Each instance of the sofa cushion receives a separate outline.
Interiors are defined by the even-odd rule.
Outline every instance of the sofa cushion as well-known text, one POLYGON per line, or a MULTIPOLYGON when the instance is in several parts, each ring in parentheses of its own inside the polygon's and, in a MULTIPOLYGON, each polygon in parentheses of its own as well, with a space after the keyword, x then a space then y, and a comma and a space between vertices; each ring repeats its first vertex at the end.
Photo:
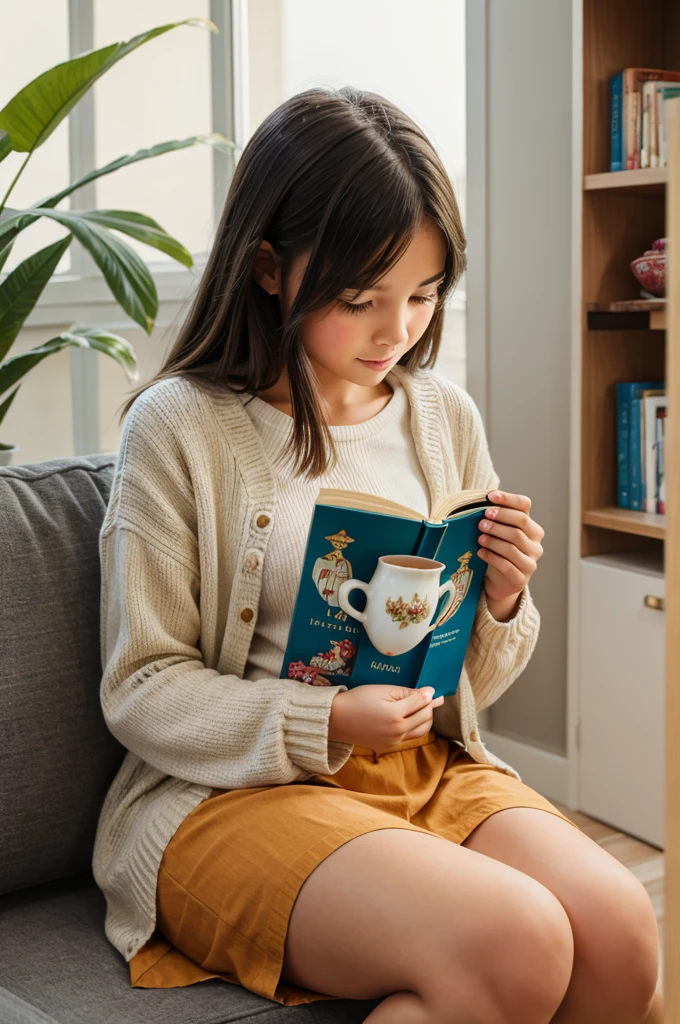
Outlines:
POLYGON ((36 887, 0 897, 0 1021, 15 1024, 141 1024, 217 1024, 255 1019, 261 1024, 281 1024, 297 1021, 313 1024, 360 1024, 381 1000, 325 1000, 297 1007, 287 1007, 217 978, 188 986, 169 989, 142 989, 130 987, 128 964, 107 939, 104 931, 105 899, 89 874, 37 885, 36 887))
POLYGON ((40 882, 72 875, 90 868, 97 821, 106 792, 126 752, 105 726, 98 691, 102 674, 99 637, 100 585, 98 535, 107 506, 117 454, 109 453, 57 459, 35 464, 0 467, 0 610, 0 748, 2 755, 0 787, 0 894, 40 882))

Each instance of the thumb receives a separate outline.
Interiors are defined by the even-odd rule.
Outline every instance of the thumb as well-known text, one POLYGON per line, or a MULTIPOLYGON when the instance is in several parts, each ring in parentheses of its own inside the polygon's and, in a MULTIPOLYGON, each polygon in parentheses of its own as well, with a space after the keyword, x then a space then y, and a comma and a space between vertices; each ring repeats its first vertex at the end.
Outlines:
POLYGON ((394 699, 402 699, 406 702, 403 708, 403 713, 407 715, 430 703, 435 691, 432 686, 420 688, 392 687, 399 692, 399 696, 394 699))

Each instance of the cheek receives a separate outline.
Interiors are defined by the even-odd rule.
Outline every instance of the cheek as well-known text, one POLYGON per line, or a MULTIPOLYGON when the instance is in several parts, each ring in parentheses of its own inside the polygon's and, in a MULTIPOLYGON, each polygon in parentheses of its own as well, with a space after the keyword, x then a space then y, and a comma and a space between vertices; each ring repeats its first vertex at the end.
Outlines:
POLYGON ((332 311, 324 316, 310 316, 303 326, 302 337, 307 353, 313 358, 320 358, 324 360, 336 358, 344 358, 360 345, 362 337, 362 327, 356 322, 361 317, 332 311))

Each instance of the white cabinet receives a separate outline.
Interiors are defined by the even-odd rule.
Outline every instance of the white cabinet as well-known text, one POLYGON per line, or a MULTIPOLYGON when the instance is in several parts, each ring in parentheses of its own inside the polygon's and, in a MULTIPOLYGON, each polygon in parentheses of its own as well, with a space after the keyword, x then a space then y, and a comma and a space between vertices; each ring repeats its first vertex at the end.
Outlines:
POLYGON ((579 809, 611 826, 659 847, 664 848, 665 761, 664 752, 665 710, 665 611, 651 606, 665 595, 663 568, 658 555, 645 551, 587 557, 580 560, 580 651, 579 680, 580 690, 579 809))

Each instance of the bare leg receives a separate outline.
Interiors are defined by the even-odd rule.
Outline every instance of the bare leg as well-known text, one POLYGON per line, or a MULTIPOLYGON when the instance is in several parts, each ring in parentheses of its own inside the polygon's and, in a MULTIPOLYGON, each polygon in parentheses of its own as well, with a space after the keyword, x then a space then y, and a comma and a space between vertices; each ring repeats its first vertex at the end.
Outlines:
POLYGON ((494 813, 477 826, 464 842, 464 847, 514 867, 540 882, 558 898, 570 920, 574 941, 574 962, 571 980, 563 1001, 554 1018, 554 1024, 642 1024, 646 1019, 658 978, 659 964, 658 933, 653 907, 645 888, 628 869, 590 838, 554 814, 534 808, 514 807, 494 813))
POLYGON ((397 827, 370 832, 347 842, 318 865, 301 887, 289 921, 281 980, 341 998, 364 999, 387 997, 366 1019, 371 1024, 519 1024, 548 1024, 564 996, 572 970, 573 940, 568 919, 558 900, 542 885, 521 872, 441 838, 397 827))

